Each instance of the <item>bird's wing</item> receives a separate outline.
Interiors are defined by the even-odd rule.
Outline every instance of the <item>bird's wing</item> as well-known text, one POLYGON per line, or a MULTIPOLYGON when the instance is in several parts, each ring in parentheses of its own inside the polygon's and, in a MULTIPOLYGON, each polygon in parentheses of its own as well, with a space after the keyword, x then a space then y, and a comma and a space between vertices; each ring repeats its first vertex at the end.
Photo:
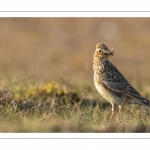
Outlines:
POLYGON ((106 72, 105 70, 102 74, 101 72, 101 81, 107 88, 117 92, 122 93, 128 94, 128 96, 130 96, 134 98, 143 100, 144 97, 141 96, 129 83, 125 78, 118 70, 116 67, 111 64, 111 67, 108 68, 106 72))

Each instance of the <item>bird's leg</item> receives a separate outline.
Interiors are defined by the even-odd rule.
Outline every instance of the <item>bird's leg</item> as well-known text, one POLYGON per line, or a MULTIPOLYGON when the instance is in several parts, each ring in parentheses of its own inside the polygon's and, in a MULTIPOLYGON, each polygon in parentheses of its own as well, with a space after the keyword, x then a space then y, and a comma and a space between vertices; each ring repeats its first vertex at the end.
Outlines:
POLYGON ((118 114, 119 115, 122 109, 122 105, 119 105, 119 109, 118 114))
POLYGON ((115 113, 116 112, 112 111, 110 119, 111 122, 113 118, 113 117, 115 113))
POLYGON ((112 111, 110 119, 111 122, 113 118, 115 113, 116 107, 116 105, 114 104, 112 104, 112 111))

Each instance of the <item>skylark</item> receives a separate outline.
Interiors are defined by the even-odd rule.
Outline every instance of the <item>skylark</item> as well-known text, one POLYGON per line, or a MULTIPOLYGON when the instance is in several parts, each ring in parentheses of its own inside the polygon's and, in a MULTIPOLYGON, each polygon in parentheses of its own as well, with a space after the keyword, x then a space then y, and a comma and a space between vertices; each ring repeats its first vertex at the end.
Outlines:
POLYGON ((112 106, 112 110, 111 119, 110 117, 111 121, 113 117, 116 109, 117 104, 119 107, 119 113, 123 104, 140 104, 146 106, 150 106, 150 101, 141 96, 130 84, 125 78, 112 63, 108 60, 109 56, 113 56, 114 51, 113 49, 111 50, 108 49, 107 46, 102 43, 97 43, 96 45, 96 49, 93 56, 94 57, 93 62, 94 78, 94 82, 95 86, 98 91, 112 106))

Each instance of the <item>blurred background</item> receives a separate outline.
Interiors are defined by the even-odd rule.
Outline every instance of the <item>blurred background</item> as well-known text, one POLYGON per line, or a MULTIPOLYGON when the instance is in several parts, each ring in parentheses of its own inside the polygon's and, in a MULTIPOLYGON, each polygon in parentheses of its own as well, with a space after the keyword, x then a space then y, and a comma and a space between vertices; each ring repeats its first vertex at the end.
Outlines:
POLYGON ((58 77, 79 80, 88 80, 93 82, 93 72, 92 68, 93 54, 95 50, 95 46, 98 42, 106 44, 108 48, 115 48, 115 55, 109 59, 123 74, 127 79, 133 82, 136 81, 149 85, 150 81, 150 18, 0 18, 0 73, 1 71, 0 80, 1 82, 4 78, 8 79, 15 77, 19 79, 30 78, 38 80, 54 80, 58 77))

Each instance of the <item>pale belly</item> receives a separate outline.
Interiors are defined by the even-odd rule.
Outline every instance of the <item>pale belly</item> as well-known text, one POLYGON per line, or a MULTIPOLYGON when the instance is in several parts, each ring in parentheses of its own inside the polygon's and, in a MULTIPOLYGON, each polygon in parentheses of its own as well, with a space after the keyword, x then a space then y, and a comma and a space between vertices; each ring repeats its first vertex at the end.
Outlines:
POLYGON ((109 103, 114 104, 122 105, 124 102, 124 96, 118 96, 114 93, 109 91, 100 84, 98 84, 95 82, 94 81, 95 85, 96 88, 100 94, 100 96, 101 94, 103 98, 106 99, 109 103))

